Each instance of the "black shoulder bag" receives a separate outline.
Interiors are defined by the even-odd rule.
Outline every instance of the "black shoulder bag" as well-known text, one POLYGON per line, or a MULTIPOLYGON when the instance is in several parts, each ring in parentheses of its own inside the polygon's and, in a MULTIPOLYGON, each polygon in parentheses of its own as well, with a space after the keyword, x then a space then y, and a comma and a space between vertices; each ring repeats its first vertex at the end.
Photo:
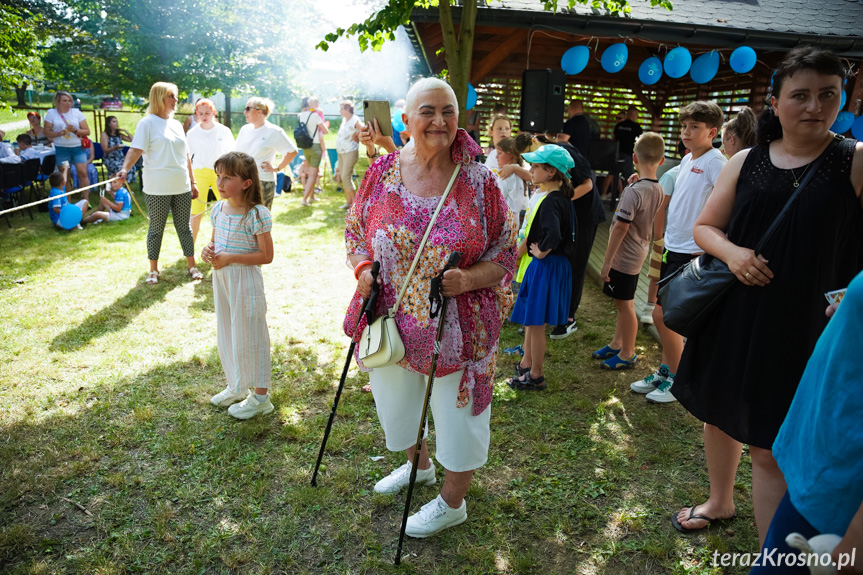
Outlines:
MULTIPOLYGON (((699 332, 729 289, 738 279, 725 263, 715 257, 705 253, 686 264, 658 283, 664 323, 668 328, 686 337, 692 337, 699 332)), ((810 169, 764 234, 754 250, 756 255, 761 253, 786 214, 791 205, 818 171, 829 153, 844 138, 837 136, 813 163, 810 169)))

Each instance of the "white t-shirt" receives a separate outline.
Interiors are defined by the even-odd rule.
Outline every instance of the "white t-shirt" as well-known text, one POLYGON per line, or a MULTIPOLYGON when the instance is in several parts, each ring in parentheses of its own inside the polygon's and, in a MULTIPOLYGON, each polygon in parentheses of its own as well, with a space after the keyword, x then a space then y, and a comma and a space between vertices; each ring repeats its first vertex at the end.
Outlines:
MULTIPOLYGON (((59 132, 68 124, 76 129, 80 128, 82 123, 86 122, 86 118, 80 110, 76 108, 72 108, 66 113, 60 114, 56 109, 52 109, 47 112, 44 119, 45 123, 51 123, 54 132, 59 132)), ((73 133, 66 132, 64 135, 53 139, 54 145, 60 147, 76 147, 81 145, 81 139, 73 133)))
POLYGON ((500 189, 509 209, 517 215, 523 210, 527 209, 529 203, 529 199, 526 190, 525 182, 517 174, 512 174, 503 180, 495 171, 500 189))
POLYGON ((499 165, 497 157, 497 148, 493 148, 489 153, 486 158, 485 162, 485 166, 491 170, 495 170, 499 168, 499 165))
POLYGON ((541 199, 549 193, 538 190, 530 197, 528 204, 527 212, 519 230, 518 239, 519 243, 525 239, 527 232, 528 217, 532 210, 534 210, 541 199))
POLYGON ((218 122, 214 122, 214 126, 208 130, 204 129, 201 124, 197 124, 189 130, 186 136, 190 153, 192 157, 192 169, 201 169, 206 168, 213 169, 215 161, 224 154, 233 150, 234 146, 234 139, 231 130, 218 122))
POLYGON ((268 161, 274 168, 279 167, 275 163, 276 154, 285 155, 298 150, 282 128, 266 121, 261 127, 257 128, 252 124, 245 124, 239 131, 234 149, 252 156, 255 160, 259 171, 259 177, 262 182, 276 182, 276 176, 275 172, 265 172, 260 168, 263 162, 268 161))
POLYGON ((326 128, 323 124, 323 121, 317 112, 310 112, 300 112, 298 115, 298 119, 306 124, 307 133, 312 137, 314 143, 320 143, 320 138, 323 133, 325 133, 326 128))
POLYGON ((702 253, 703 249, 698 246, 693 237, 693 227, 716 183, 719 173, 727 162, 725 157, 717 148, 712 148, 706 153, 693 161, 691 153, 686 155, 681 162, 672 197, 669 205, 665 235, 665 248, 671 251, 687 254, 702 253))
POLYGON ((342 121, 337 134, 337 141, 336 148, 338 153, 341 154, 352 152, 358 149, 359 143, 351 138, 358 129, 359 120, 356 115, 353 115, 347 120, 342 121))
POLYGON ((155 114, 147 114, 138 124, 130 147, 142 150, 144 163, 144 192, 151 195, 173 195, 188 192, 191 188, 187 163, 188 147, 182 124, 173 118, 167 120, 155 114))

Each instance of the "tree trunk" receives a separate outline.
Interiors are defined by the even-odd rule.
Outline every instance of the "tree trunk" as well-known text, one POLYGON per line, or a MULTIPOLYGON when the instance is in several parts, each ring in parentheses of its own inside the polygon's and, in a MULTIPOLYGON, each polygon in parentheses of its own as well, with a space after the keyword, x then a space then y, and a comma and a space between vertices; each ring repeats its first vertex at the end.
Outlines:
POLYGON ((15 92, 17 100, 17 107, 27 107, 26 96, 26 92, 28 84, 25 81, 21 86, 15 85, 15 92))
POLYGON ((231 127, 231 101, 230 90, 224 91, 225 97, 225 112, 224 125, 230 129, 231 127))
POLYGON ((440 23, 443 35, 443 43, 449 75, 449 82, 456 94, 459 107, 459 126, 463 128, 467 125, 466 102, 472 57, 472 51, 477 11, 477 0, 463 0, 459 33, 456 37, 452 15, 450 0, 441 0, 439 5, 440 23))

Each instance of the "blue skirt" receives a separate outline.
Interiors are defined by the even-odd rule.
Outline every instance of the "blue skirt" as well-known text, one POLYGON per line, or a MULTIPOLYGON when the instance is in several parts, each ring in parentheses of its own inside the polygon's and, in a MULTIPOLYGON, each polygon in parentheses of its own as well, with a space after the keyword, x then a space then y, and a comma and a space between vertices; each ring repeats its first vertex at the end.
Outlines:
POLYGON ((532 260, 526 271, 510 318, 512 322, 528 326, 551 325, 561 325, 567 323, 572 286, 572 271, 568 260, 565 256, 548 254, 545 258, 532 260))

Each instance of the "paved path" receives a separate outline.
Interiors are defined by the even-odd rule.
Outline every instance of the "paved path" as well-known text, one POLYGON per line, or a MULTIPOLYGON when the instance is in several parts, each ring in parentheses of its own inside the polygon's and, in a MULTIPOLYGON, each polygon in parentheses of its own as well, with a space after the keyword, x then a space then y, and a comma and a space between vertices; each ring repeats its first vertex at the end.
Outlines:
POLYGON ((27 119, 19 121, 5 124, 0 124, 0 130, 8 133, 8 132, 21 130, 22 128, 26 128, 30 125, 27 119))

